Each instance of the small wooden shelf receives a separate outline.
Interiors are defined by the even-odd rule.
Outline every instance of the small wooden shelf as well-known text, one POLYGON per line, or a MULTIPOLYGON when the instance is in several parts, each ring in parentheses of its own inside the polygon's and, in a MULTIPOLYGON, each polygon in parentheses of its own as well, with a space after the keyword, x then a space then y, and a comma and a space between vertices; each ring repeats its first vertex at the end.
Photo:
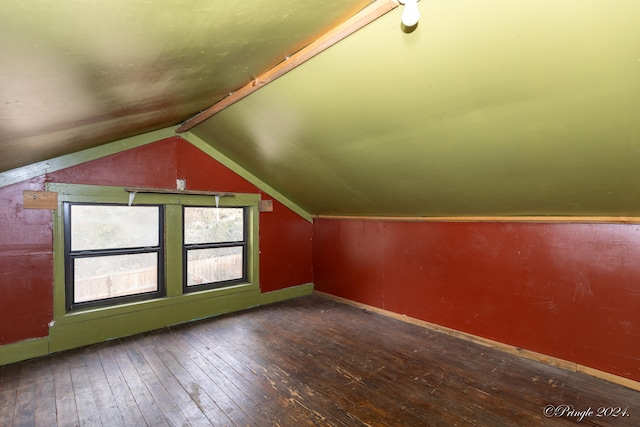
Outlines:
POLYGON ((131 193, 146 193, 169 194, 192 195, 219 196, 220 197, 235 197, 235 193, 223 192, 200 191, 196 190, 185 190, 171 189, 149 188, 125 188, 125 191, 131 193))
POLYGON ((137 188, 125 188, 125 191, 129 193, 129 200, 128 205, 131 206, 135 197, 139 193, 169 194, 178 195, 195 195, 212 196, 216 197, 216 207, 218 207, 218 197, 235 197, 235 193, 223 192, 200 191, 194 190, 165 189, 155 188, 137 188))

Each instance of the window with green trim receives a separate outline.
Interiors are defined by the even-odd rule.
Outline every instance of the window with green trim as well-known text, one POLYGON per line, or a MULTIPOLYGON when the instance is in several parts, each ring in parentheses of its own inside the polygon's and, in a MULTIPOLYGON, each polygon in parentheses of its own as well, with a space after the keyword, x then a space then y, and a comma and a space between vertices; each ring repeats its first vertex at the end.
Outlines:
POLYGON ((163 213, 161 206, 128 206, 124 205, 71 203, 63 203, 64 209, 64 227, 66 279, 66 305, 67 311, 85 307, 105 305, 149 298, 156 298, 164 295, 163 262, 164 258, 163 213))
POLYGON ((184 288, 185 292, 210 288, 221 287, 240 282, 246 281, 247 273, 247 231, 246 208, 238 207, 224 207, 226 208, 183 206, 183 243, 184 288))
POLYGON ((127 188, 117 187, 48 183, 48 191, 57 191, 59 203, 54 223, 54 319, 59 319, 74 312, 74 318, 87 311, 103 316, 106 309, 117 308, 118 312, 144 310, 144 306, 155 307, 206 298, 238 292, 259 291, 258 276, 258 210, 259 194, 228 193, 218 199, 210 195, 188 194, 140 192, 131 199, 127 188), (100 314, 95 312, 94 308, 99 308, 100 314))

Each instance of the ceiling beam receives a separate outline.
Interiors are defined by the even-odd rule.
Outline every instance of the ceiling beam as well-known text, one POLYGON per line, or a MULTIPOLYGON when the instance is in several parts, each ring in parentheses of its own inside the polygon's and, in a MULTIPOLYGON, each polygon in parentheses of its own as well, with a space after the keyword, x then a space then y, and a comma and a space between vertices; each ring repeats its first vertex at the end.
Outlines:
POLYGON ((377 0, 346 21, 323 35, 319 38, 260 76, 241 88, 227 96, 212 106, 184 122, 176 129, 176 133, 186 132, 221 111, 239 101, 267 84, 275 80, 335 44, 397 7, 397 0, 377 0))

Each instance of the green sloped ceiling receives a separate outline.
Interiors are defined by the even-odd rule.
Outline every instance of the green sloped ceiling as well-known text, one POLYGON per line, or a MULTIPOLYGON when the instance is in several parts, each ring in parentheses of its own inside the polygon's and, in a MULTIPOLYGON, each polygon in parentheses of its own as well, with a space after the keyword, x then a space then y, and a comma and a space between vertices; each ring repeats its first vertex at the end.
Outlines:
POLYGON ((0 5, 0 173, 5 171, 128 137, 178 124, 246 84, 368 5, 371 0, 325 0, 321 1, 261 0, 1 0, 0 5))
POLYGON ((400 31, 400 7, 298 68, 196 127, 192 132, 315 215, 383 215, 422 216, 463 215, 640 215, 640 2, 633 0, 606 2, 599 0, 531 0, 512 2, 497 0, 424 0, 419 3, 422 15, 418 28, 410 34, 400 31))

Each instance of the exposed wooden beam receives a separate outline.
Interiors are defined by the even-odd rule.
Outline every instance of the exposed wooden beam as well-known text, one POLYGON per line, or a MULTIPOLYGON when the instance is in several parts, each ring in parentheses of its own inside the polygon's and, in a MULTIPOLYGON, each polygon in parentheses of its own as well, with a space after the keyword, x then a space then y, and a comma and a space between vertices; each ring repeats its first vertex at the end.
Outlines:
POLYGON ((323 35, 318 39, 284 60, 276 66, 207 109, 182 123, 176 130, 177 133, 186 132, 221 111, 283 75, 350 35, 397 7, 398 3, 394 0, 376 0, 351 18, 323 35))

